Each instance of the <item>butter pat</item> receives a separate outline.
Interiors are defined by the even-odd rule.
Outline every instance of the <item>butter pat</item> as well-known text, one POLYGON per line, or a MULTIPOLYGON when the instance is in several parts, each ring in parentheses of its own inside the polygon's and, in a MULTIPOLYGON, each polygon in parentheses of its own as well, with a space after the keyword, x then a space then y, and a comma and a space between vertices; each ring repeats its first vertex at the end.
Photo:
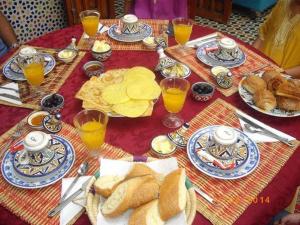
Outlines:
POLYGON ((155 44, 154 37, 146 37, 144 40, 145 43, 150 45, 155 44))
POLYGON ((111 48, 109 44, 104 41, 102 41, 96 40, 94 43, 92 50, 92 51, 97 52, 105 52, 109 50, 111 49, 109 48, 111 48))
POLYGON ((167 156, 171 154, 175 151, 176 147, 168 138, 166 135, 161 135, 154 138, 151 143, 152 150, 157 154, 161 156, 167 156))
POLYGON ((73 57, 75 53, 72 51, 68 50, 64 50, 60 52, 59 51, 58 57, 65 59, 73 57))

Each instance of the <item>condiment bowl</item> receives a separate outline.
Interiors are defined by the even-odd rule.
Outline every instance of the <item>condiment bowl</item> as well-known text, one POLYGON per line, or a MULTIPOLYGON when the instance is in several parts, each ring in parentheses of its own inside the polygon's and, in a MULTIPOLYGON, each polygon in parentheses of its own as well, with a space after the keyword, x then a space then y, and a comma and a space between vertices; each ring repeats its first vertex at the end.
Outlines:
POLYGON ((216 79, 218 75, 218 74, 222 73, 222 72, 227 74, 228 73, 231 71, 227 68, 222 66, 214 66, 216 67, 212 67, 211 70, 211 75, 216 79))
POLYGON ((205 82, 196 82, 198 83, 194 83, 191 88, 191 91, 193 99, 197 101, 207 101, 211 99, 214 93, 215 89, 215 87, 209 83, 205 82))
POLYGON ((65 63, 69 63, 73 61, 77 54, 78 53, 74 50, 70 49, 65 49, 61 50, 60 52, 58 52, 57 56, 59 60, 63 61, 65 63))
POLYGON ((36 111, 34 112, 33 112, 28 116, 27 121, 28 125, 33 129, 38 130, 42 130, 43 128, 43 120, 45 116, 49 115, 49 112, 45 111, 36 111))
POLYGON ((51 114, 55 114, 59 112, 63 108, 64 104, 64 97, 61 95, 56 93, 54 94, 50 94, 43 97, 41 101, 41 106, 42 110, 49 112, 51 114))
POLYGON ((85 63, 83 67, 84 73, 89 77, 96 76, 100 76, 104 71, 104 67, 103 63, 102 63, 98 61, 90 61, 86 63, 85 63))
POLYGON ((155 41, 155 38, 153 37, 147 37, 142 40, 142 41, 146 48, 147 47, 149 49, 154 49, 158 46, 157 45, 155 41))
POLYGON ((176 145, 165 135, 161 135, 154 138, 153 139, 151 143, 151 150, 154 155, 160 158, 163 158, 168 157, 176 152, 176 145))
POLYGON ((92 50, 92 55, 94 58, 95 59, 99 61, 105 61, 110 57, 112 53, 112 49, 110 45, 110 49, 106 51, 102 52, 97 52, 92 50))

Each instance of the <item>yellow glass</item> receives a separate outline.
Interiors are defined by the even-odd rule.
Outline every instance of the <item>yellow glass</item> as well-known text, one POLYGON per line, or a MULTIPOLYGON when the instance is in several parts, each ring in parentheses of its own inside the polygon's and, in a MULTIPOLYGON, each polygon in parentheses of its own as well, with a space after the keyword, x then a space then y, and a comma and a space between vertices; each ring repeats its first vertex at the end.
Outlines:
POLYGON ((185 44, 189 39, 192 32, 193 21, 191 19, 183 18, 176 18, 172 20, 172 21, 174 32, 174 34, 176 42, 182 46, 186 45, 185 44))
POLYGON ((27 80, 28 83, 33 86, 39 86, 43 83, 44 79, 44 67, 43 62, 35 62, 28 64, 23 67, 23 71, 24 75, 27 80))
POLYGON ((100 14, 98 11, 94 10, 87 10, 82 12, 81 11, 80 16, 83 27, 85 33, 91 37, 95 36, 97 32, 99 23, 100 14))
POLYGON ((171 128, 175 128, 179 127, 184 123, 183 119, 178 116, 177 113, 179 113, 182 109, 184 105, 187 94, 190 87, 190 83, 186 80, 182 78, 172 77, 168 78, 166 78, 161 81, 160 85, 162 92, 163 99, 164 105, 166 109, 169 113, 163 120, 163 124, 167 127, 171 128))
POLYGON ((108 118, 107 114, 101 111, 95 110, 81 110, 74 118, 74 124, 78 131, 81 139, 89 151, 89 155, 92 157, 97 156, 99 156, 99 152, 104 141, 105 137, 107 124, 108 122, 108 118))

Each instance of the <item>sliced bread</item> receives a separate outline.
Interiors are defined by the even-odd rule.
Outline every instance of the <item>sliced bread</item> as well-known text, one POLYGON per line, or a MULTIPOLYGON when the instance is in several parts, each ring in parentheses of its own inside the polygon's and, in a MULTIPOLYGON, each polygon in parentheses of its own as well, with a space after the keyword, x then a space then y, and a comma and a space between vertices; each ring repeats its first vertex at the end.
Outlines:
POLYGON ((110 196, 114 190, 118 185, 120 183, 124 180, 124 177, 122 176, 102 176, 97 179, 94 184, 94 188, 96 193, 106 198, 110 196))
POLYGON ((159 205, 159 211, 161 218, 165 221, 176 215, 180 212, 185 209, 186 203, 186 192, 185 181, 186 177, 185 170, 181 168, 180 168, 168 174, 165 178, 160 188, 159 205))
POLYGON ((130 216, 129 220, 128 225, 164 225, 165 223, 160 217, 158 206, 158 201, 157 199, 150 202, 135 209, 131 215, 130 216))

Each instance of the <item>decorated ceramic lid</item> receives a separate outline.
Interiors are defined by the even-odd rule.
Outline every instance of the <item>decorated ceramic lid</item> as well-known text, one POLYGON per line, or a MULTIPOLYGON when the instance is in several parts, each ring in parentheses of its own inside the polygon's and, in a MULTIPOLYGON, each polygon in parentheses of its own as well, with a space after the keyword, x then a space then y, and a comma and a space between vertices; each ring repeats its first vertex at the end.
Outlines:
POLYGON ((41 150, 47 146, 51 138, 51 135, 45 133, 40 131, 33 131, 26 135, 26 136, 24 139, 24 147, 29 151, 37 151, 41 150))
POLYGON ((158 63, 155 68, 155 71, 160 71, 166 68, 173 66, 177 63, 177 61, 165 55, 164 50, 163 48, 159 48, 157 51, 157 52, 159 55, 159 59, 158 63))
POLYGON ((225 38, 227 37, 223 38, 219 41, 220 46, 223 48, 228 49, 232 49, 236 48, 237 44, 236 43, 233 39, 229 38, 225 38))
POLYGON ((28 57, 32 55, 37 53, 37 50, 35 48, 31 47, 25 47, 21 49, 19 53, 20 57, 28 57))
POLYGON ((128 23, 134 23, 138 21, 138 20, 137 16, 136 16, 132 14, 128 14, 126 15, 122 18, 123 22, 128 23))
POLYGON ((237 142, 237 134, 234 129, 231 128, 226 126, 219 126, 215 131, 213 135, 214 140, 219 144, 222 145, 229 145, 233 144, 237 142))

